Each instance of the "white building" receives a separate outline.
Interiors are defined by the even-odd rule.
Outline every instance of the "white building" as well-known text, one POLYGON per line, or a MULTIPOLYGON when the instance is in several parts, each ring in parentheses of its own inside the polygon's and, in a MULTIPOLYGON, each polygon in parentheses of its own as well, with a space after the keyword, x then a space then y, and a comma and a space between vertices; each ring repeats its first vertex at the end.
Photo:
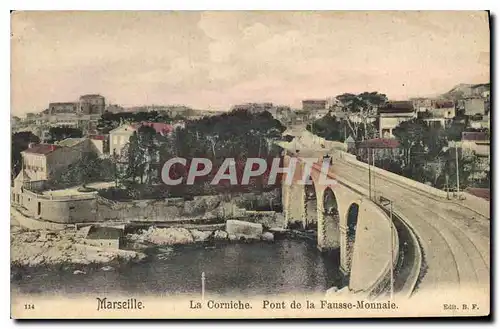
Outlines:
POLYGON ((172 125, 164 123, 143 122, 141 123, 130 123, 124 124, 114 129, 109 132, 109 144, 110 154, 120 154, 125 145, 129 142, 131 136, 142 126, 148 126, 154 129, 158 134, 162 135, 166 135, 172 132, 175 129, 172 125))
POLYGON ((110 154, 120 154, 125 145, 128 143, 130 138, 136 130, 132 124, 124 124, 114 129, 109 132, 110 154))
POLYGON ((394 138, 393 131, 400 123, 416 118, 416 114, 414 110, 411 102, 389 102, 385 107, 378 109, 379 117, 379 136, 382 138, 394 138))
POLYGON ((446 127, 451 120, 456 116, 456 107, 453 101, 442 101, 438 100, 433 102, 433 107, 425 112, 428 115, 422 119, 428 124, 428 125, 446 127))
POLYGON ((464 103, 465 115, 472 116, 478 114, 484 115, 486 111, 485 102, 482 98, 471 98, 464 100, 464 103))

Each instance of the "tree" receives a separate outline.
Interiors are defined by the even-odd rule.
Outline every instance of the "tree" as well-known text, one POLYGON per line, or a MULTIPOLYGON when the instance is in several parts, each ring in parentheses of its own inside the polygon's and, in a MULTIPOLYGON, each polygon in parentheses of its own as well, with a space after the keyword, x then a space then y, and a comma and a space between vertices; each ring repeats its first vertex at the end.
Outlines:
POLYGON ((446 135, 448 140, 453 141, 457 141, 461 140, 462 136, 462 132, 466 130, 467 124, 467 120, 463 120, 455 118, 454 118, 451 123, 449 127, 446 130, 446 135))
POLYGON ((134 183, 138 177, 140 184, 152 184, 159 176, 161 154, 165 161, 168 160, 165 156, 165 151, 161 152, 162 149, 167 149, 163 146, 171 141, 158 134, 155 129, 149 126, 141 126, 133 134, 116 160, 117 163, 121 163, 124 168, 123 178, 129 179, 134 183))
POLYGON ((117 128, 117 127, 126 122, 155 122, 170 123, 174 120, 165 112, 160 113, 156 111, 129 112, 115 113, 106 111, 101 117, 98 122, 97 126, 97 130, 101 133, 106 134, 113 129, 117 128))
POLYGON ((136 132, 135 131, 131 137, 130 137, 129 141, 122 150, 122 157, 125 158, 125 178, 131 179, 133 183, 137 178, 142 176, 141 165, 141 157, 139 144, 139 140, 136 132))
POLYGON ((22 159, 21 152, 27 149, 30 143, 39 143, 40 141, 39 137, 35 135, 29 131, 23 131, 12 134, 11 141, 11 172, 13 179, 17 176, 21 170, 22 166, 22 159))
MULTIPOLYGON (((141 161, 142 171, 145 176, 147 183, 151 183, 154 177, 156 177, 158 172, 159 156, 159 142, 156 136, 159 136, 154 128, 147 126, 142 126, 137 130, 138 142, 138 147, 139 153, 142 157, 141 161)), ((143 183, 143 178, 141 175, 141 183, 143 183)))
POLYGON ((368 119, 377 115, 377 109, 387 103, 387 97, 385 94, 381 94, 377 92, 364 92, 360 94, 355 94, 347 93, 339 95, 335 98, 339 101, 341 110, 345 113, 345 120, 353 136, 357 140, 359 140, 360 134, 360 126, 364 127, 363 132, 362 139, 368 139, 368 119), (353 116, 360 119, 358 120, 354 119, 353 116))
MULTIPOLYGON (((197 157, 210 157, 215 171, 202 179, 196 181, 194 186, 187 187, 181 185, 173 187, 168 191, 177 195, 192 193, 211 193, 216 190, 212 186, 204 187, 202 182, 211 179, 217 169, 226 158, 233 158, 237 161, 243 161, 250 157, 271 157, 280 155, 280 148, 274 145, 274 141, 281 140, 281 134, 286 128, 268 112, 254 113, 244 110, 237 110, 217 116, 205 117, 195 121, 187 121, 184 128, 178 128, 167 136, 158 135, 151 127, 141 128, 131 136, 128 143, 124 148, 120 158, 115 161, 122 165, 123 179, 133 182, 140 178, 139 182, 149 184, 153 183, 155 177, 154 173, 157 168, 161 170, 161 165, 172 157, 179 157, 189 159, 197 157), (155 168, 155 161, 159 165, 155 168)), ((186 176, 187 172, 184 166, 179 164, 172 166, 170 174, 173 179, 186 176)))
POLYGON ((55 142, 63 140, 67 138, 81 138, 83 135, 82 130, 77 128, 65 127, 50 127, 49 130, 49 138, 48 142, 51 143, 55 143, 55 142))
POLYGON ((398 139, 404 151, 403 166, 408 167, 417 154, 418 158, 427 153, 426 146, 426 135, 429 131, 429 127, 425 123, 425 122, 419 119, 415 119, 406 121, 399 124, 393 131, 394 136, 398 139))
POLYGON ((339 120, 334 116, 328 114, 323 117, 307 125, 306 129, 314 134, 324 138, 327 140, 343 141, 346 134, 345 132, 347 127, 344 123, 339 120))
POLYGON ((455 187, 457 184, 457 163, 456 156, 458 152, 458 158, 459 185, 461 190, 469 186, 471 176, 476 170, 479 161, 477 157, 473 153, 463 152, 463 149, 459 149, 457 153, 454 148, 448 148, 448 155, 445 167, 445 175, 448 176, 448 185, 451 187, 455 187))
POLYGON ((81 158, 73 164, 69 165, 67 169, 58 173, 51 181, 52 185, 57 188, 66 188, 72 186, 81 185, 85 188, 88 183, 99 181, 108 181, 113 179, 114 174, 113 163, 108 159, 100 159, 95 153, 87 152, 82 154, 81 158))

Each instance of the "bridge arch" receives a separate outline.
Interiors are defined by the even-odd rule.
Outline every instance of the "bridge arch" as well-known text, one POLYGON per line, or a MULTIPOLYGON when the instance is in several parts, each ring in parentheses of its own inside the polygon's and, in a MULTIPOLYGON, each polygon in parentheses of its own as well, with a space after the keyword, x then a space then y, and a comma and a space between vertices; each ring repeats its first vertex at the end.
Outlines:
POLYGON ((322 201, 323 209, 321 209, 322 215, 322 222, 318 221, 318 235, 321 235, 322 239, 317 240, 322 240, 322 244, 324 248, 331 249, 335 249, 340 247, 340 223, 339 204, 336 197, 334 191, 328 186, 324 191, 322 201))
POLYGON ((312 229, 316 230, 317 228, 318 211, 317 198, 316 187, 311 177, 309 176, 304 187, 305 191, 305 199, 304 197, 305 204, 304 206, 305 210, 304 227, 307 229, 312 229))
POLYGON ((349 207, 346 216, 346 256, 345 254, 346 260, 346 272, 350 273, 356 238, 356 234, 358 221, 359 205, 356 203, 352 203, 349 207))

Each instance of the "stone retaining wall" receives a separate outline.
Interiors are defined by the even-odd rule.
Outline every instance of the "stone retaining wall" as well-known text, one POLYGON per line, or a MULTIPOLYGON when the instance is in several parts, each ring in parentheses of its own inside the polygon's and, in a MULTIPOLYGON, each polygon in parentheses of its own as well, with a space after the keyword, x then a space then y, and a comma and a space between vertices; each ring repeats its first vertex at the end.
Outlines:
POLYGON ((175 198, 159 200, 137 200, 125 202, 118 202, 103 198, 95 194, 75 197, 49 197, 24 189, 18 203, 17 198, 13 198, 13 204, 23 207, 27 215, 35 219, 58 223, 76 223, 114 221, 135 221, 156 222, 193 219, 208 220, 212 219, 239 218, 246 216, 246 210, 240 206, 250 205, 261 206, 271 203, 276 204, 281 204, 280 194, 275 192, 268 192, 260 195, 255 193, 248 193, 231 196, 221 195, 196 196, 193 200, 186 201, 181 198, 175 198))

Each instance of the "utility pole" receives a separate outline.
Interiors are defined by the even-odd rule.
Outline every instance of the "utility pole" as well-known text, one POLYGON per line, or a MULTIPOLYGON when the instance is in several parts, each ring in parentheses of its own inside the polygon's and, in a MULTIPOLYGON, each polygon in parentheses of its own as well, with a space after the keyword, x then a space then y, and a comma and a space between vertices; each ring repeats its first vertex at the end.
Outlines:
POLYGON ((205 289, 205 274, 206 273, 202 272, 201 277, 202 288, 201 297, 202 301, 204 301, 205 289))
POLYGON ((376 199, 376 195, 375 178, 376 173, 375 168, 375 164, 374 149, 372 149, 372 157, 373 173, 373 194, 375 201, 376 199))
POLYGON ((393 215, 393 201, 386 198, 382 196, 380 196, 380 205, 385 206, 389 205, 389 209, 390 215, 389 219, 390 221, 390 251, 391 255, 390 262, 390 298, 392 302, 394 295, 394 241, 393 236, 394 238, 393 215))
POLYGON ((370 159, 370 148, 367 148, 368 156, 368 165, 369 181, 369 199, 372 200, 371 185, 371 176, 370 159))
POLYGON ((393 300, 394 290, 394 266, 393 262, 394 258, 394 249, 393 242, 394 244, 393 237, 393 203, 391 199, 390 204, 390 222, 391 220, 390 227, 390 231, 391 233, 390 240, 391 258, 390 263, 391 261, 390 282, 390 295, 391 301, 393 300))
POLYGON ((447 197, 448 201, 450 199, 449 192, 449 177, 447 173, 445 175, 446 182, 445 183, 447 193, 447 197))
POLYGON ((456 184, 457 188, 457 197, 459 197, 460 188, 459 185, 459 166, 458 153, 458 149, 456 141, 455 144, 455 148, 456 166, 456 176, 457 180, 456 184))

